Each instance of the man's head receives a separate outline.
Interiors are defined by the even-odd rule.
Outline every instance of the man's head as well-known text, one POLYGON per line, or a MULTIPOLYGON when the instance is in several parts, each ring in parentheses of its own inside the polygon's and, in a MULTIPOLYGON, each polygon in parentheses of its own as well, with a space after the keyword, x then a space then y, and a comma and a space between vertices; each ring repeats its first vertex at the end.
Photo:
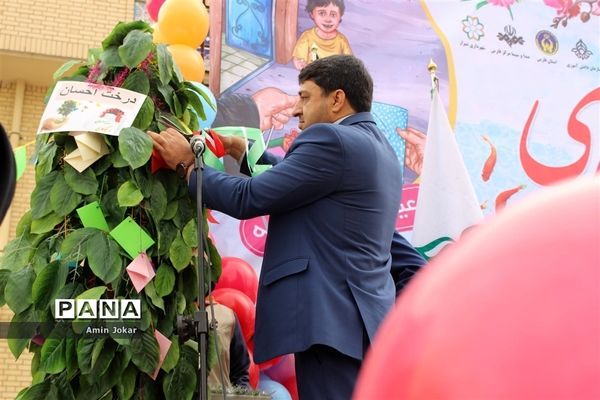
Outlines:
POLYGON ((299 75, 300 88, 299 92, 300 98, 294 110, 294 116, 299 117, 299 128, 304 129, 316 123, 330 123, 353 113, 370 111, 373 94, 373 82, 371 77, 364 65, 358 58, 350 55, 334 55, 316 60, 302 69, 299 75))
POLYGON ((308 0, 306 9, 317 28, 325 33, 331 33, 336 32, 338 28, 345 10, 344 1, 342 0, 308 0))

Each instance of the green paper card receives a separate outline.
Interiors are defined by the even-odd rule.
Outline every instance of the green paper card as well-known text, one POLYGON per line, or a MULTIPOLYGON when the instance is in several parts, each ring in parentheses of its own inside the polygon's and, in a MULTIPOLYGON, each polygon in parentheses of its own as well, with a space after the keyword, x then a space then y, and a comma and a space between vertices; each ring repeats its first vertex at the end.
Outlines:
POLYGON ((16 180, 19 180, 23 174, 25 170, 26 166, 26 146, 22 146, 17 148, 14 150, 14 155, 16 166, 16 180))
POLYGON ((82 223, 84 227, 89 228, 96 228, 108 232, 109 228, 99 204, 97 201, 96 201, 76 210, 82 223))
POLYGON ((129 216, 109 233, 129 255, 134 259, 141 253, 144 252, 156 242, 129 216))

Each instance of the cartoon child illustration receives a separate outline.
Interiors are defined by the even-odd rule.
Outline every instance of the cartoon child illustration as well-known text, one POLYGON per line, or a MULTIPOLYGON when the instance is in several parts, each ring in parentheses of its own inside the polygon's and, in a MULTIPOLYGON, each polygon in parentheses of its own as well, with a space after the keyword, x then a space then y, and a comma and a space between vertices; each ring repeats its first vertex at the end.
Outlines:
POLYGON ((295 68, 299 70, 311 62, 317 59, 337 54, 352 54, 352 50, 346 37, 338 31, 344 13, 345 7, 343 0, 308 0, 306 10, 315 24, 314 27, 303 32, 297 41, 293 51, 293 63, 295 68))

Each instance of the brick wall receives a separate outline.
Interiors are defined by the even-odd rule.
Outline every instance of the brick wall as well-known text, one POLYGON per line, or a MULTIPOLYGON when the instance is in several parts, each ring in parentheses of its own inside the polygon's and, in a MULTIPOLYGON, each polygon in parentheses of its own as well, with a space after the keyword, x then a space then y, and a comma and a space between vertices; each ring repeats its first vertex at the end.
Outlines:
MULTIPOLYGON (((0 59, 3 53, 30 57, 31 64, 37 62, 40 56, 61 59, 85 58, 90 47, 99 47, 102 40, 118 21, 128 21, 133 20, 134 0, 80 0, 76 2, 64 0, 43 1, 37 0, 0 0, 0 59)), ((15 361, 9 350, 5 339, 0 339, 0 400, 13 400, 20 390, 31 383, 30 365, 32 356, 25 350, 19 360, 15 361)), ((35 140, 35 133, 44 108, 43 99, 50 82, 45 85, 34 85, 27 82, 27 76, 23 77, 26 82, 20 133, 20 145, 35 140)), ((30 194, 34 186, 34 166, 28 165, 24 175, 18 182, 12 206, 11 218, 4 223, 9 223, 10 239, 14 237, 17 222, 29 208, 30 194)), ((15 104, 16 82, 4 79, 0 69, 0 120, 8 131, 10 130, 15 104)), ((5 306, 0 309, 0 321, 10 321, 13 313, 5 306)), ((34 147, 29 145, 27 153, 29 159, 33 152, 34 147)))
POLYGON ((134 0, 79 0, 75 2, 67 0, 54 0, 50 1, 34 0, 0 0, 0 50, 6 50, 43 55, 72 58, 85 58, 89 47, 98 47, 100 42, 117 22, 122 21, 133 20, 134 0))

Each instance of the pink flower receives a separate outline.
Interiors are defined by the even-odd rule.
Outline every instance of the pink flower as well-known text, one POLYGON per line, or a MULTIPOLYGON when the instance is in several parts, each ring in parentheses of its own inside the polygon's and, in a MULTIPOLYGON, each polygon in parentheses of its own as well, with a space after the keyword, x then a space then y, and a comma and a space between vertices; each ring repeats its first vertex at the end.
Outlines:
POLYGON ((515 3, 515 0, 488 0, 488 3, 494 5, 508 8, 515 3))
POLYGON ((553 8, 557 9, 557 13, 561 14, 565 13, 568 9, 572 7, 573 3, 573 0, 544 0, 544 3, 549 6, 553 8))
POLYGON ((599 16, 600 16, 600 0, 599 0, 593 4, 591 13, 594 15, 599 16))

